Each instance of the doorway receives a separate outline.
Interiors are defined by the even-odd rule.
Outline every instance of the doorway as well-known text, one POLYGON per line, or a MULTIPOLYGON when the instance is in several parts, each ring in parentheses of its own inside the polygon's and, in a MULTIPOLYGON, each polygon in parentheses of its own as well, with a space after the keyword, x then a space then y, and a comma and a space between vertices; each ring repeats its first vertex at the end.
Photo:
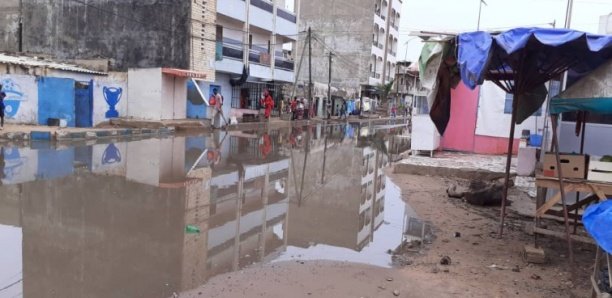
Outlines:
POLYGON ((78 81, 75 84, 75 121, 76 127, 93 127, 93 81, 86 82, 78 81))

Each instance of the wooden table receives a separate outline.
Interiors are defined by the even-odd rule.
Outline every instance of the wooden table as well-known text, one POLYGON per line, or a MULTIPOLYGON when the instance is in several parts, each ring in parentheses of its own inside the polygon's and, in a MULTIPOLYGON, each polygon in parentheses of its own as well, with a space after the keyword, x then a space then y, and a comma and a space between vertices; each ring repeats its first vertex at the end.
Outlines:
MULTIPOLYGON (((606 200, 608 195, 612 195, 612 183, 598 182, 581 179, 573 179, 567 178, 563 180, 566 199, 569 192, 590 193, 593 195, 572 204, 566 201, 568 214, 569 219, 574 219, 574 227, 581 218, 576 211, 584 206, 597 201, 606 200)), ((562 200, 560 191, 550 199, 546 201, 546 193, 548 189, 560 190, 559 178, 539 176, 536 179, 536 185, 538 188, 538 197, 536 203, 536 210, 535 214, 536 222, 534 233, 552 236, 558 236, 564 238, 566 234, 543 229, 538 227, 539 219, 546 214, 560 217, 564 217, 563 211, 552 210, 550 209, 562 200)), ((575 235, 571 235, 572 239, 584 242, 593 243, 592 239, 575 235)))

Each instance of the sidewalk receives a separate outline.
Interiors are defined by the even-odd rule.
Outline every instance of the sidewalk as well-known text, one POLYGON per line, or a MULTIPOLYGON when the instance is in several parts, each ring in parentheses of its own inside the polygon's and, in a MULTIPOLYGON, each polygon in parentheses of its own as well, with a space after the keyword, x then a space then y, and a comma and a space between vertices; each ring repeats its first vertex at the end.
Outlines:
POLYGON ((29 125, 16 125, 8 124, 0 132, 0 142, 8 142, 19 141, 23 142, 32 141, 68 141, 85 140, 106 138, 119 137, 142 136, 150 136, 171 134, 175 132, 174 127, 144 128, 120 128, 116 127, 96 128, 65 128, 45 126, 29 125))

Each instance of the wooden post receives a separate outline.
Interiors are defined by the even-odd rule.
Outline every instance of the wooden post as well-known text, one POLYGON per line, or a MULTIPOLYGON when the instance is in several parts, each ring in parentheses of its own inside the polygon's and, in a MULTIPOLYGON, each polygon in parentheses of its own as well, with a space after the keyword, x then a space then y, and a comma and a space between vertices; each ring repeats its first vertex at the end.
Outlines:
POLYGON ((555 153, 556 159, 558 177, 560 189, 563 208, 565 227, 566 236, 568 244, 568 250, 570 261, 570 263, 573 263, 573 259, 572 239, 571 241, 569 222, 566 197, 565 192, 562 170, 561 165, 557 131, 558 125, 558 115, 553 115, 551 118, 552 125, 553 139, 553 148, 555 153))
POLYGON ((514 142, 514 138, 516 125, 516 121, 518 105, 519 97, 515 94, 513 101, 510 132, 508 143, 508 148, 506 166, 505 180, 502 201, 501 212, 500 217, 501 215, 500 225, 499 238, 503 237, 504 226, 506 211, 506 202, 508 198, 509 185, 510 179, 510 172, 513 153, 514 142))

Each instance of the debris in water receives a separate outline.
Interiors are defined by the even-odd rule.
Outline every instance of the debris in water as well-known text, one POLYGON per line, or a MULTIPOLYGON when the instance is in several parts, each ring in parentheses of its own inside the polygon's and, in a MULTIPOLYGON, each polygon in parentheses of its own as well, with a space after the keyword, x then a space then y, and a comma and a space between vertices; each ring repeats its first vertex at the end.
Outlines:
POLYGON ((388 277, 385 279, 389 282, 393 281, 393 278, 392 277, 388 277))
POLYGON ((531 279, 536 280, 541 280, 541 277, 540 276, 536 274, 532 274, 531 277, 531 279))
POLYGON ((393 293, 394 296, 399 296, 400 295, 400 291, 398 290, 394 290, 393 293))
POLYGON ((199 234, 201 232, 199 227, 192 225, 187 225, 185 229, 185 232, 188 234, 199 234))
POLYGON ((459 232, 455 232, 454 235, 455 238, 457 238, 461 237, 461 233, 459 232))

